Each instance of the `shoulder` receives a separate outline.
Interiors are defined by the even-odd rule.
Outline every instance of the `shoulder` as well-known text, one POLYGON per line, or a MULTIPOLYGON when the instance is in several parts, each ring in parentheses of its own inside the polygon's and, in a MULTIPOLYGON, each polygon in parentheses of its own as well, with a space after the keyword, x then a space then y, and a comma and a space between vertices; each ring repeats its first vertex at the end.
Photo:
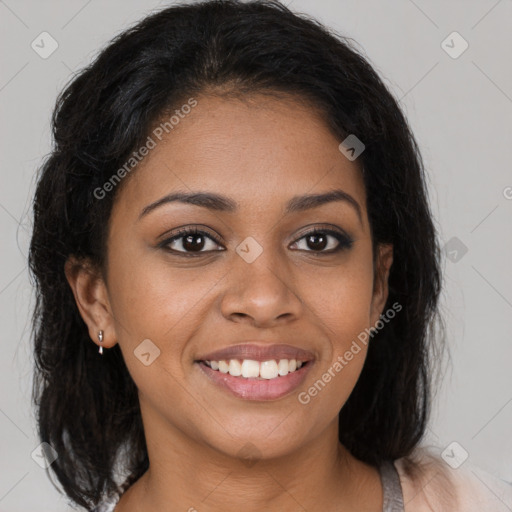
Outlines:
POLYGON ((457 469, 451 468, 440 456, 435 454, 432 450, 424 447, 419 447, 409 456, 393 461, 399 475, 404 497, 405 512, 506 512, 512 510, 512 484, 504 481, 478 468, 467 461, 457 469))

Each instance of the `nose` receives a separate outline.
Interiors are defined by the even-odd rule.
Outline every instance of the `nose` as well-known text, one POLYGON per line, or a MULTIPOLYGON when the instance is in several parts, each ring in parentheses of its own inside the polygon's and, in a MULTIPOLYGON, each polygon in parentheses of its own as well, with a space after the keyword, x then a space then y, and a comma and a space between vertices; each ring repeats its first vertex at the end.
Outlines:
POLYGON ((287 264, 278 261, 278 257, 271 254, 271 250, 264 250, 256 260, 249 263, 236 254, 231 268, 227 278, 227 286, 221 302, 221 310, 224 317, 232 321, 249 323, 257 327, 271 327, 275 325, 280 325, 284 322, 291 322, 300 317, 303 307, 299 294, 292 284, 296 281, 293 272, 287 264))

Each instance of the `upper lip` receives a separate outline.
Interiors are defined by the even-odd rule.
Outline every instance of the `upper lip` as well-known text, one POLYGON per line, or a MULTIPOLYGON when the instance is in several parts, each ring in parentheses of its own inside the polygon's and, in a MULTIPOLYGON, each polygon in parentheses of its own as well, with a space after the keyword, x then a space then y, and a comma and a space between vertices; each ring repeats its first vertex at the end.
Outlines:
POLYGON ((244 343, 226 347, 199 357, 197 361, 215 361, 235 359, 243 360, 248 359, 262 362, 274 359, 294 359, 305 362, 313 360, 315 358, 313 353, 307 350, 284 344, 271 344, 244 343))

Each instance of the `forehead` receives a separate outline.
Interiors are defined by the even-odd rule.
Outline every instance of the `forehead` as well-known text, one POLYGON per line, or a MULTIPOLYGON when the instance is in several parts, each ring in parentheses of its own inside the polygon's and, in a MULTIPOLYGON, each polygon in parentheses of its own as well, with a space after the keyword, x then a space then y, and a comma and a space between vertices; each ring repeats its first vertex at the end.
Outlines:
MULTIPOLYGON (((320 113, 305 103, 287 97, 277 98, 256 94, 243 99, 230 99, 214 96, 196 96, 197 105, 186 114, 174 118, 173 127, 159 137, 149 133, 155 145, 138 165, 122 189, 117 208, 124 210, 123 215, 138 215, 146 205, 173 191, 208 191, 232 197, 240 206, 240 211, 246 209, 279 210, 291 196, 322 192, 336 188, 341 189, 356 198, 364 212, 366 208, 364 185, 359 164, 348 160, 338 149, 340 141, 331 131, 320 113)), ((162 123, 169 120, 170 114, 162 123)))

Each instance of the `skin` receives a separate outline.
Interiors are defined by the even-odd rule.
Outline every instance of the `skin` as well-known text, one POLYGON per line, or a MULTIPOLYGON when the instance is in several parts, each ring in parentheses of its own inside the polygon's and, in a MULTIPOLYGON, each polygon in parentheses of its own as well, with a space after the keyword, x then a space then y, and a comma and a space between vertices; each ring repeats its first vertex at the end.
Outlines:
MULTIPOLYGON (((150 510, 203 512, 216 511, 382 511, 382 490, 378 470, 355 459, 338 441, 338 414, 358 380, 366 354, 366 346, 306 405, 300 403, 296 395, 306 390, 346 352, 359 334, 377 322, 388 297, 388 277, 392 259, 392 245, 379 246, 377 265, 373 265, 365 189, 358 161, 349 161, 338 149, 339 142, 317 111, 291 98, 274 98, 256 94, 242 101, 214 96, 197 96, 198 105, 155 147, 118 190, 109 225, 107 276, 92 272, 70 257, 65 272, 93 342, 102 328, 105 350, 119 343, 131 376, 137 384, 151 467, 122 497, 115 512, 150 510), (284 343, 311 350, 317 358, 301 388, 280 399, 266 402, 239 399, 213 385, 194 362, 199 355, 251 339, 267 343, 284 343), (194 205, 167 203, 138 219, 143 208, 173 191, 213 191, 239 202, 238 212, 218 212, 194 205), (221 245, 207 238, 199 257, 186 258, 157 246, 181 226, 197 226, 220 237, 221 245), (292 196, 323 192, 341 188, 360 204, 361 218, 347 201, 331 202, 309 210, 284 215, 284 205, 292 196), (325 225, 345 231, 353 240, 352 248, 326 254, 339 243, 329 234, 328 245, 320 248, 303 236, 312 228, 325 225), (132 353, 144 339, 150 339, 162 353, 147 367, 132 353), (234 251, 250 235, 263 247, 263 253, 250 264, 234 251), (256 460, 249 465, 239 451, 250 445, 256 460)), ((184 252, 183 238, 168 246, 184 252)))

